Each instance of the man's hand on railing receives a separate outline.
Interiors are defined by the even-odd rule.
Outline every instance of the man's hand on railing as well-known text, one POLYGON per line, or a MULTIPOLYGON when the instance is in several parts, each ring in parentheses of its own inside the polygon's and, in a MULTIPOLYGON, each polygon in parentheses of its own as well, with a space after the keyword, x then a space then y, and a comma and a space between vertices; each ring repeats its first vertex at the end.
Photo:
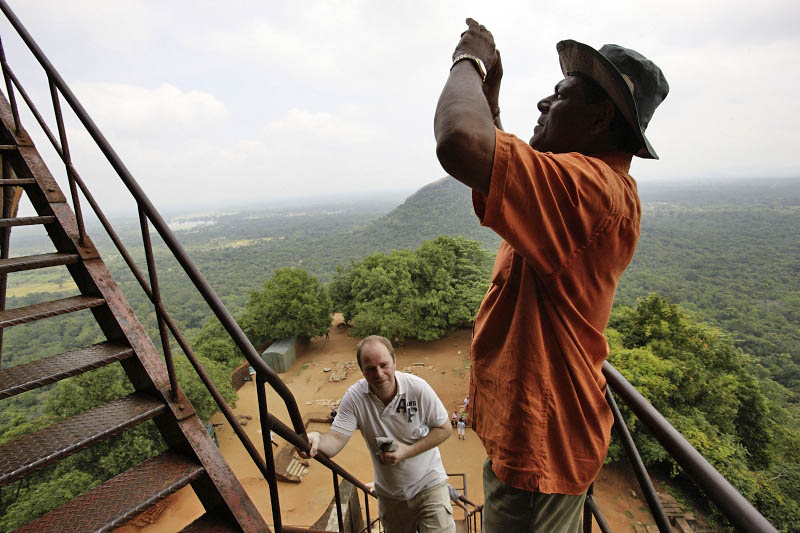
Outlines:
POLYGON ((308 432, 307 436, 310 448, 307 454, 304 450, 296 448, 301 457, 308 458, 312 458, 316 456, 319 451, 329 458, 335 456, 344 446, 349 441, 350 435, 345 435, 336 431, 329 431, 324 434, 317 432, 308 432))
POLYGON ((308 432, 307 435, 308 441, 311 449, 307 452, 299 448, 295 448, 300 456, 307 459, 316 456, 319 447, 320 439, 320 432, 308 432))

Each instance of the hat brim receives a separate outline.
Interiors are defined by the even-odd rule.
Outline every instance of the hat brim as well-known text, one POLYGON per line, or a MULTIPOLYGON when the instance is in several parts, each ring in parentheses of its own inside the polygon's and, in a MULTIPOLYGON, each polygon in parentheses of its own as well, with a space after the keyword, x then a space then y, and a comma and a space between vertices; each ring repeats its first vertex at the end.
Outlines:
POLYGON ((640 149, 636 155, 643 158, 658 159, 658 156, 641 129, 639 122, 639 117, 630 82, 625 79, 622 74, 607 58, 591 47, 573 40, 565 40, 558 43, 557 47, 562 73, 566 76, 577 72, 589 77, 604 89, 612 101, 621 112, 640 142, 640 149))

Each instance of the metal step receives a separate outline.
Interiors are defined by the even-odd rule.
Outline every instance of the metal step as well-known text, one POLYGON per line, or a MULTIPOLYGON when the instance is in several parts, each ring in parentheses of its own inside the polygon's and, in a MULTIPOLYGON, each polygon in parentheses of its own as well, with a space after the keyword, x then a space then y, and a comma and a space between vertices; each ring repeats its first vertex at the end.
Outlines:
POLYGON ((132 356, 135 352, 128 346, 112 342, 104 342, 24 364, 0 370, 0 399, 2 399, 58 381, 62 379, 80 374, 132 356))
POLYGON ((19 186, 32 185, 36 183, 36 180, 33 178, 23 178, 19 179, 0 179, 0 186, 19 186))
POLYGON ((101 298, 82 296, 75 296, 67 298, 32 305, 0 312, 0 328, 8 327, 46 318, 60 315, 103 305, 106 301, 101 298))
MULTIPOLYGON (((24 271, 63 265, 78 263, 81 257, 77 254, 59 253, 49 253, 38 255, 24 256, 12 258, 0 259, 0 274, 6 274, 11 272, 24 271)), ((0 223, 4 220, 15 220, 13 219, 0 219, 0 223)), ((56 218, 54 217, 34 217, 37 218, 56 218)))
POLYGON ((165 452, 111 479, 103 484, 19 529, 20 532, 63 531, 110 531, 120 526, 149 507, 204 475, 204 469, 193 460, 173 452, 165 452))
POLYGON ((109 437, 121 431, 162 414, 168 409, 165 403, 150 396, 140 393, 135 393, 110 402, 9 442, 0 447, 0 487, 85 448, 96 442, 109 437))
POLYGON ((35 216, 33 217, 3 218, 0 218, 0 228, 42 224, 48 224, 56 222, 56 216, 35 216))
POLYGON ((240 532, 241 528, 237 524, 233 523, 229 520, 206 513, 180 531, 180 533, 225 533, 240 532))

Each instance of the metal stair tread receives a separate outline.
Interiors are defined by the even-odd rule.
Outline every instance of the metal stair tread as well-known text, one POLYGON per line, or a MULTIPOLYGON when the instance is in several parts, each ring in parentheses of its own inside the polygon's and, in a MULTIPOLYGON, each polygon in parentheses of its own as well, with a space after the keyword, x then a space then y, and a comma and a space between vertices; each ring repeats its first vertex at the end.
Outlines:
POLYGON ((31 185, 36 183, 36 180, 33 178, 18 178, 14 179, 0 179, 0 186, 18 186, 31 185))
MULTIPOLYGON (((12 258, 0 259, 0 275, 11 272, 24 271, 36 269, 77 263, 80 259, 79 254, 74 254, 54 252, 45 254, 33 255, 16 257, 12 258)), ((14 219, 0 219, 0 227, 2 227, 2 221, 14 219)), ((53 217, 35 217, 38 218, 55 218, 53 217)))
POLYGON ((241 528, 237 525, 225 519, 206 513, 181 530, 180 533, 217 533, 240 532, 241 528))
POLYGON ((109 531, 118 527, 159 501, 204 475, 204 469, 195 461, 177 453, 168 451, 134 467, 19 529, 18 532, 50 531, 109 531))
POLYGON ((74 376, 132 356, 134 352, 131 347, 118 343, 107 341, 27 363, 8 368, 0 369, 0 399, 2 399, 58 381, 67 377, 74 376))
POLYGON ((0 218, 0 228, 42 224, 48 224, 56 222, 56 216, 32 216, 30 217, 0 218))
POLYGON ((101 298, 86 296, 75 296, 13 309, 0 312, 0 327, 4 328, 46 318, 103 305, 106 302, 101 298))
POLYGON ((162 401, 141 393, 134 393, 125 397, 117 399, 6 443, 0 447, 0 487, 12 481, 85 448, 93 443, 109 437, 123 430, 159 415, 166 411, 166 404, 162 401))

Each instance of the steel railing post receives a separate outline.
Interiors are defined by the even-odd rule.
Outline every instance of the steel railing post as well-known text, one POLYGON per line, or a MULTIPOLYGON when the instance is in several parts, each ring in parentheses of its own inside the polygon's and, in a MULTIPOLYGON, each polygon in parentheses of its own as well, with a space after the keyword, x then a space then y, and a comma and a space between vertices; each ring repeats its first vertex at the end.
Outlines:
POLYGON ((265 389, 266 381, 264 378, 256 375, 256 383, 259 413, 267 472, 267 483, 269 487, 274 526, 276 533, 281 533, 283 528, 280 507, 275 462, 272 447, 271 433, 273 425, 271 416, 269 414, 265 389))
POLYGON ((58 90, 52 78, 48 72, 48 78, 53 105, 60 139, 62 160, 64 160, 71 195, 79 232, 79 243, 82 247, 85 242, 85 230, 81 207, 76 184, 72 172, 72 164, 63 116, 61 108, 58 90))
POLYGON ((17 136, 20 132, 20 122, 17 104, 13 88, 8 73, 8 68, 5 54, 1 38, 0 41, 0 65, 2 66, 9 102, 11 106, 15 129, 17 136))

